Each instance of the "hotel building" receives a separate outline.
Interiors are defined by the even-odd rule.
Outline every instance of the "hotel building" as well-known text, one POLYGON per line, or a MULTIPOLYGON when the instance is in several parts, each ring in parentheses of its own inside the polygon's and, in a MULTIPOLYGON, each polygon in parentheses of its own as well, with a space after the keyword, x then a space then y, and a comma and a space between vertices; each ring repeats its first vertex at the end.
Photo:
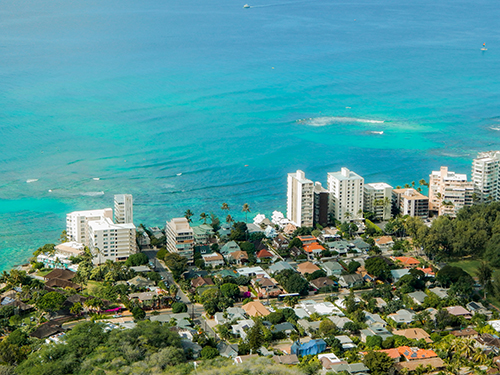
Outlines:
POLYGON ((481 152, 473 161, 471 179, 474 187, 474 191, 479 201, 483 202, 493 200, 495 201, 500 199, 499 180, 500 175, 499 171, 500 165, 500 151, 490 151, 488 152, 481 152))
POLYGON ((341 168, 341 172, 328 173, 328 189, 330 196, 329 210, 334 216, 336 220, 342 221, 349 221, 355 219, 361 219, 363 210, 363 190, 364 180, 362 177, 346 168, 341 168))

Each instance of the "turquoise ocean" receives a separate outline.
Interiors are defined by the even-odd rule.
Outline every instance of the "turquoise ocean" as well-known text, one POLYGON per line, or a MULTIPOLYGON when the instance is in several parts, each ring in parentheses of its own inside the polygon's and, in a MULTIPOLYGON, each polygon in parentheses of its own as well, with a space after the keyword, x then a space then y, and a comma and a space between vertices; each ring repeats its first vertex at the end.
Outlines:
POLYGON ((445 164, 457 172, 470 174, 471 160, 477 152, 500 148, 500 4, 490 0, 411 0, 331 1, 244 0, 252 7, 243 9, 244 1, 232 0, 134 1, 2 0, 0 4, 0 270, 24 262, 37 247, 57 240, 65 225, 65 214, 74 210, 111 207, 114 193, 133 193, 135 224, 161 225, 190 208, 197 216, 204 211, 223 216, 219 206, 227 201, 235 218, 242 218, 241 205, 249 202, 252 212, 269 214, 276 209, 286 209, 286 173, 303 168, 307 177, 326 184, 326 174, 345 166, 363 175, 366 182, 387 182, 395 186, 417 181, 445 164), (487 52, 479 50, 486 42, 487 52))

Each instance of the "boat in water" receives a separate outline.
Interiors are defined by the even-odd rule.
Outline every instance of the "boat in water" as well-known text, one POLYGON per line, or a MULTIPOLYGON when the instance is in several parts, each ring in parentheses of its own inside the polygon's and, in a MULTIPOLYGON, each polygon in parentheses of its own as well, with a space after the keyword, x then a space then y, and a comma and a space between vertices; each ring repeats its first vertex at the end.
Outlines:
POLYGON ((245 8, 250 8, 250 5, 246 4, 242 7, 245 8))
POLYGON ((371 131, 372 134, 377 134, 381 135, 384 134, 384 131, 371 131))
POLYGON ((487 51, 487 49, 485 45, 485 43, 483 43, 483 48, 482 46, 481 51, 487 51))

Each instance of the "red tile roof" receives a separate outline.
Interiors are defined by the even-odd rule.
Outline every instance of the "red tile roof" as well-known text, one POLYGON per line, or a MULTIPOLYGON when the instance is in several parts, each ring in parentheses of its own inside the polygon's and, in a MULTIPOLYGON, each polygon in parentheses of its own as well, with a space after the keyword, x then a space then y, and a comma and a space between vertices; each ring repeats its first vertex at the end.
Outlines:
POLYGON ((262 249, 256 255, 256 257, 260 259, 263 258, 272 258, 273 256, 268 250, 262 249))

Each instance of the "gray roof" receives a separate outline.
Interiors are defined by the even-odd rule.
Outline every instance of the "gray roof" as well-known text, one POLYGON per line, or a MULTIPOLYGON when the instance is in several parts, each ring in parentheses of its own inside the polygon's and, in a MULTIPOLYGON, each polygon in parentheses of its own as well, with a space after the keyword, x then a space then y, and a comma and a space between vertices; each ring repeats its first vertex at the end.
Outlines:
POLYGON ((322 264, 323 268, 326 268, 333 271, 334 270, 338 270, 343 271, 344 269, 338 262, 330 261, 329 261, 322 264))
POLYGON ((269 266, 269 271, 270 269, 272 273, 276 273, 285 270, 294 270, 294 269, 289 263, 284 261, 279 261, 281 262, 278 262, 269 266))
POLYGON ((241 250, 237 243, 234 241, 232 240, 228 242, 221 248, 220 253, 226 255, 236 251, 240 251, 241 250))
POLYGON ((390 271, 393 278, 395 279, 399 279, 404 276, 408 274, 410 270, 408 269, 395 269, 390 271))
POLYGON ((367 311, 365 311, 365 319, 368 324, 373 323, 379 323, 385 326, 387 323, 377 314, 373 314, 367 311))
POLYGON ((348 322, 352 322, 353 321, 346 317, 333 316, 329 316, 328 319, 330 319, 338 328, 343 329, 344 325, 348 322))
POLYGON ((285 323, 281 323, 274 326, 274 328, 273 332, 278 332, 291 331, 295 330, 293 325, 292 324, 288 322, 283 322, 285 323))
POLYGON ((416 292, 409 293, 408 296, 414 299, 420 303, 423 303, 425 298, 428 297, 426 296, 428 295, 421 291, 414 291, 416 292))

